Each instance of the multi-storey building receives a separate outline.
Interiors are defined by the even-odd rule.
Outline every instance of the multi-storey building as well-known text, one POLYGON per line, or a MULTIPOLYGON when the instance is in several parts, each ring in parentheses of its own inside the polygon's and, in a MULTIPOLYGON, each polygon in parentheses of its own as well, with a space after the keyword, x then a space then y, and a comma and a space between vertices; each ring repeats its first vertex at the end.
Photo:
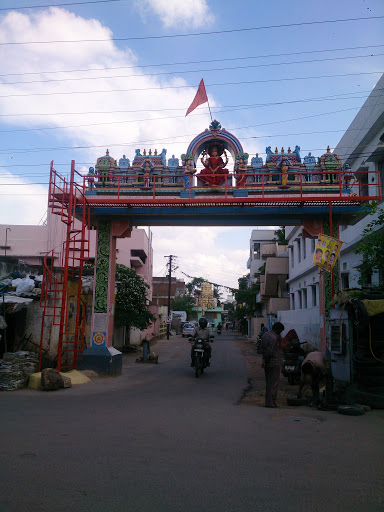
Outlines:
POLYGON ((258 335, 262 322, 266 326, 271 326, 275 319, 278 311, 289 309, 289 299, 287 293, 286 281, 288 274, 288 261, 287 246, 278 244, 275 235, 274 230, 253 230, 250 241, 250 256, 247 266, 250 271, 249 282, 249 286, 256 283, 260 283, 260 290, 256 297, 256 317, 248 319, 248 335, 254 337, 258 335))
MULTIPOLYGON (((384 74, 376 85, 336 147, 334 151, 340 158, 345 168, 350 169, 351 179, 346 193, 352 195, 358 192, 357 187, 365 187, 367 192, 377 193, 380 178, 381 193, 384 191, 384 74)), ((304 238, 302 226, 286 228, 286 237, 289 242, 289 277, 287 281, 290 299, 290 311, 279 312, 278 318, 288 328, 295 328, 301 339, 320 347, 319 273, 318 267, 313 264, 313 256, 316 240, 304 238)), ((363 229, 376 217, 367 215, 351 225, 339 227, 339 237, 343 242, 340 254, 339 275, 340 289, 359 287, 360 275, 358 269, 363 257, 355 252, 356 246, 362 237, 363 229)), ((369 284, 375 285, 384 284, 384 262, 383 267, 373 274, 369 284)))

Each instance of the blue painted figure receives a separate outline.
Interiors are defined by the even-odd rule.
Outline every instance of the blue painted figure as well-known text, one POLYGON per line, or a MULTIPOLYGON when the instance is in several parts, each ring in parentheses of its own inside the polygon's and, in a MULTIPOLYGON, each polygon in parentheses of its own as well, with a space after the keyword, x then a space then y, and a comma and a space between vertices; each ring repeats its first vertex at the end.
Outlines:
POLYGON ((130 166, 130 161, 124 154, 123 156, 119 161, 119 165, 120 173, 118 173, 122 176, 121 179, 121 183, 126 183, 127 181, 126 177, 127 175, 128 169, 130 166))
POLYGON ((353 172, 351 171, 351 167, 347 162, 344 166, 343 173, 343 189, 349 191, 352 187, 351 183, 350 183, 354 176, 353 172))
MULTIPOLYGON (((263 159, 258 155, 260 154, 256 153, 256 156, 251 159, 251 164, 252 168, 255 173, 260 173, 263 165, 263 159)), ((261 182, 261 178, 260 174, 256 174, 255 179, 256 183, 257 183, 261 182)))
POLYGON ((312 153, 310 151, 307 156, 305 156, 303 160, 305 167, 307 171, 307 181, 311 182, 312 180, 312 174, 316 165, 316 158, 310 154, 312 153))
POLYGON ((89 188, 92 189, 94 188, 94 185, 95 171, 93 167, 89 167, 89 171, 87 177, 89 188))

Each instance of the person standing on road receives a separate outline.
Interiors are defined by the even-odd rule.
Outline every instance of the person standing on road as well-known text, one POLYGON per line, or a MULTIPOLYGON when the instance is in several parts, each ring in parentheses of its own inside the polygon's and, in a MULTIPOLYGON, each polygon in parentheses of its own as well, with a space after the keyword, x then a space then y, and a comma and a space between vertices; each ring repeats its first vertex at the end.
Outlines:
POLYGON ((281 334, 285 328, 283 324, 277 321, 273 326, 272 329, 264 334, 261 339, 261 351, 263 358, 263 365, 265 373, 266 386, 265 407, 270 408, 274 408, 278 407, 276 403, 280 377, 281 363, 282 365, 281 354, 281 334))

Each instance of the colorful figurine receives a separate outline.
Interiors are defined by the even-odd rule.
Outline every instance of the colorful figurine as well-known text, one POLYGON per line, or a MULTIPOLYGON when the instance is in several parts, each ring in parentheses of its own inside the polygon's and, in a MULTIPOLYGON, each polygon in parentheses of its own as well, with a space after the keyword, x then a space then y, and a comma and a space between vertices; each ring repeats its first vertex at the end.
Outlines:
POLYGON ((207 157, 207 152, 204 150, 202 153, 201 161, 204 166, 204 168, 199 175, 199 179, 207 184, 217 186, 222 185, 225 181, 225 176, 228 175, 228 170, 224 168, 228 162, 228 158, 226 153, 224 149, 219 144, 213 144, 209 146, 208 151, 209 157, 207 157), (221 157, 221 154, 223 154, 225 158, 225 162, 221 157))

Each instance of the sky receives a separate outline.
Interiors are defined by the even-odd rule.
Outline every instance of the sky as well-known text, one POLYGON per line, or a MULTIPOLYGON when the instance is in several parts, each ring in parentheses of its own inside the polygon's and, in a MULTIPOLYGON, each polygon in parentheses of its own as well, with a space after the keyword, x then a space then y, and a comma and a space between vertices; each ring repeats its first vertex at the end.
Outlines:
MULTIPOLYGON (((206 103, 185 118, 185 112, 193 99, 200 80, 204 79, 213 117, 238 138, 251 159, 256 153, 265 158, 265 146, 292 148, 299 144, 302 158, 310 152, 317 157, 336 145, 384 71, 384 2, 380 0, 297 1, 209 0, 55 0, 54 5, 47 0, 0 0, 0 202, 0 239, 6 226, 17 224, 38 224, 47 210, 47 188, 50 160, 63 176, 69 173, 71 160, 75 160, 77 170, 84 174, 106 150, 117 160, 124 154, 132 161, 136 149, 167 149, 167 158, 184 154, 190 141, 209 126, 210 116, 206 103)), ((165 275, 166 255, 177 255, 176 277, 199 276, 220 284, 236 288, 238 278, 246 274, 251 231, 257 227, 228 227, 153 228, 154 275, 165 275)))

